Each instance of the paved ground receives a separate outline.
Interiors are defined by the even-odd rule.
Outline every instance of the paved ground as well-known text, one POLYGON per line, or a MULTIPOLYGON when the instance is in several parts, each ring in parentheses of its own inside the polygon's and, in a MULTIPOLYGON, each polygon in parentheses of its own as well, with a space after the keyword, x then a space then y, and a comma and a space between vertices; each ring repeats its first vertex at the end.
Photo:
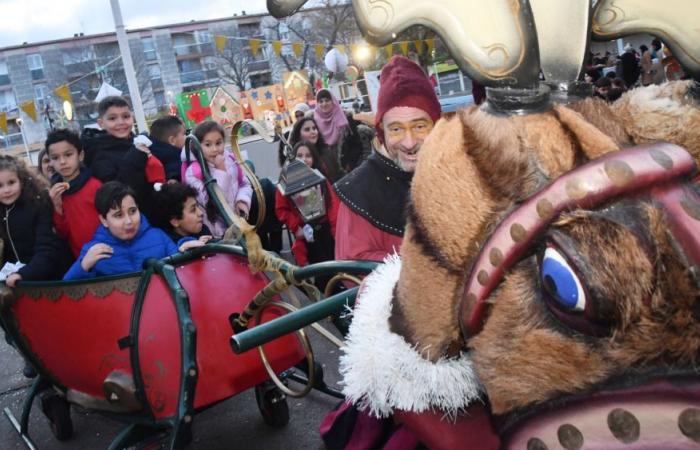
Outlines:
MULTIPOLYGON (((339 400, 314 391, 303 399, 288 398, 290 413, 290 422, 285 429, 272 429, 264 423, 258 411, 253 391, 251 390, 223 402, 195 416, 193 429, 195 438, 188 448, 212 450, 238 448, 277 449, 314 449, 320 446, 318 426, 325 414, 337 404, 339 400)), ((30 434, 40 450, 77 449, 106 449, 123 425, 99 414, 74 407, 72 412, 75 434, 73 438, 65 442, 55 440, 42 413, 35 407, 30 420, 30 434)), ((21 375, 22 361, 14 349, 0 339, 0 410, 9 407, 19 419, 25 392, 30 382, 21 375)), ((338 350, 311 330, 312 342, 317 358, 324 366, 327 382, 334 383, 338 380, 337 368, 338 350)), ((3 414, 0 418, 0 450, 23 449, 24 445, 3 414)), ((332 325, 326 323, 328 329, 333 329, 332 325)))

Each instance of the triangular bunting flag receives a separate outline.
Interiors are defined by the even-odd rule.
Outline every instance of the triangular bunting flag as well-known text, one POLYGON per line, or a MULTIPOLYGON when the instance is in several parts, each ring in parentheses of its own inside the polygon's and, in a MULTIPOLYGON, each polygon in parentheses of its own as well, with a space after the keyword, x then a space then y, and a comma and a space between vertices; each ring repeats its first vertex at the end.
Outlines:
POLYGON ((351 44, 350 47, 350 51, 352 56, 355 56, 358 51, 360 47, 360 45, 358 44, 351 44))
POLYGON ((59 97, 65 101, 72 102, 72 100, 69 87, 66 83, 54 89, 54 93, 59 97))
POLYGON ((292 44, 292 49, 294 53, 297 58, 301 57, 303 49, 303 44, 300 42, 295 42, 293 43, 292 44))
POLYGON ((413 42, 417 52, 419 55, 423 53, 423 49, 424 41, 422 40, 414 40, 413 42))
POLYGON ((256 56, 260 47, 261 43, 262 42, 258 39, 250 39, 249 42, 250 47, 252 55, 256 56))
POLYGON ((109 96, 122 96, 122 91, 118 89, 103 81, 98 92, 94 101, 98 103, 103 99, 109 96))
POLYGON ((20 104, 20 109, 27 114, 35 123, 37 119, 37 114, 35 102, 33 100, 29 100, 20 104))
POLYGON ((315 49, 316 59, 319 60, 322 58, 324 53, 325 47, 323 44, 315 44, 315 49))
POLYGON ((403 55, 406 56, 408 55, 408 50, 409 42, 407 41, 403 41, 399 43, 400 48, 403 55))
POLYGON ((385 46, 384 45, 384 49, 387 57, 389 60, 393 55, 393 43, 392 45, 391 43, 385 46))
POLYGON ((335 45, 334 48, 338 50, 340 52, 344 54, 345 54, 346 50, 345 45, 335 45))
POLYGON ((0 129, 6 134, 8 133, 7 120, 7 113, 1 111, 0 116, 0 129))
POLYGON ((272 46, 274 51, 277 56, 280 56, 281 54, 282 46, 282 42, 277 40, 273 41, 272 42, 272 46))
POLYGON ((428 38, 425 42, 427 46, 428 53, 431 57, 435 47, 435 39, 433 38, 429 39, 428 38))
POLYGON ((215 45, 217 49, 220 53, 223 53, 224 51, 227 40, 227 37, 222 35, 218 35, 214 36, 215 45))

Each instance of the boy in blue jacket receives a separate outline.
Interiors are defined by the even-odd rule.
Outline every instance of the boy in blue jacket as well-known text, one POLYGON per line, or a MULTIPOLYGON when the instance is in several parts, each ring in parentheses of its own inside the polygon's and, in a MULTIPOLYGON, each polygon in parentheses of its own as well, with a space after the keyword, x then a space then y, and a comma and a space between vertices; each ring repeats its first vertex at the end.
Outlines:
POLYGON ((64 280, 85 279, 117 274, 141 271, 144 261, 149 258, 163 258, 179 251, 183 251, 204 245, 204 242, 190 238, 184 238, 178 241, 179 248, 166 233, 157 228, 151 227, 147 220, 141 214, 135 201, 133 191, 121 182, 107 182, 96 191, 95 206, 101 223, 91 241, 84 245, 78 259, 64 276, 64 280))

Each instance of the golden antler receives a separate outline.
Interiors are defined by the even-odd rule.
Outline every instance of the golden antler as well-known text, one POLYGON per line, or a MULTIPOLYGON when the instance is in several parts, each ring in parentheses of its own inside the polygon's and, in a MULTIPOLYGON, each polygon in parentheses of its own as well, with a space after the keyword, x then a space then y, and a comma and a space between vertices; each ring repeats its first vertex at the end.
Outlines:
POLYGON ((480 0, 352 0, 358 24, 368 40, 377 45, 385 45, 395 39, 397 34, 411 26, 419 24, 429 27, 439 34, 460 67, 471 77, 491 86, 500 85, 519 87, 528 87, 537 83, 539 64, 536 30, 528 2, 523 0, 491 0, 487 2, 480 0))
POLYGON ((600 40, 607 40, 637 33, 649 33, 658 37, 668 45, 675 56, 688 72, 700 79, 700 9, 700 2, 696 0, 666 0, 662 2, 643 0, 598 0, 593 15, 593 36, 600 40))

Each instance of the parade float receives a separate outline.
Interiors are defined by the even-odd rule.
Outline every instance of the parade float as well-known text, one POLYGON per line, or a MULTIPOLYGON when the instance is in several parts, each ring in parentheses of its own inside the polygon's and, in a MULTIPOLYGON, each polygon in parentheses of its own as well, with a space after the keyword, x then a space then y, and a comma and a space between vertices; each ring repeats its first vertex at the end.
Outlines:
MULTIPOLYGON (((462 1, 353 0, 354 12, 365 37, 377 46, 386 45, 413 24, 433 28, 463 71, 487 87, 487 100, 481 107, 469 107, 438 123, 422 147, 407 209, 408 223, 399 257, 390 258, 363 282, 340 363, 347 402, 321 426, 327 448, 545 449, 694 448, 700 443, 699 351, 700 194, 694 180, 700 158, 698 80, 700 72, 697 22, 700 10, 696 2, 680 1, 662 5, 639 0, 562 2, 542 0, 462 1), (612 104, 592 97, 592 86, 578 82, 590 39, 608 40, 636 33, 650 33, 660 38, 691 76, 690 80, 632 89, 612 104), (353 409, 359 413, 333 433, 333 423, 353 409)), ((268 0, 268 9, 278 18, 294 12, 304 4, 304 0, 268 0)), ((269 326, 293 319, 289 316, 272 321, 269 326)), ((256 339, 239 350, 263 343, 256 339)))
MULTIPOLYGON (((334 284, 355 274, 368 274, 376 264, 359 262, 317 264, 300 268, 262 249, 254 227, 235 215, 210 175, 195 137, 189 136, 186 145, 192 156, 199 160, 210 196, 230 227, 223 240, 160 260, 148 260, 142 272, 81 281, 25 282, 12 291, 3 285, 0 300, 2 322, 9 341, 39 374, 28 393, 19 420, 7 407, 4 412, 29 448, 35 448, 29 433, 29 416, 38 394, 53 391, 69 402, 128 424, 109 446, 118 450, 158 439, 171 448, 183 448, 191 438, 191 426, 196 413, 242 392, 253 390, 264 421, 272 427, 282 427, 290 420, 286 396, 303 396, 313 388, 337 397, 343 397, 324 383, 320 364, 314 361, 312 349, 304 330, 276 339, 253 352, 237 355, 231 350, 230 337, 297 309, 279 295, 293 287, 303 290, 310 299, 320 300, 322 294, 306 280, 315 276, 340 273, 334 284)), ((53 395, 40 404, 58 440, 70 439, 73 430, 69 413, 53 395)), ((255 175, 245 169, 260 203, 259 216, 264 216, 264 197, 255 175)), ((330 299, 333 307, 351 302, 355 290, 349 290, 330 299)), ((241 121, 234 126, 232 152, 240 159, 237 137, 241 121)), ((335 309, 326 303, 320 305, 326 317, 335 309)), ((265 134, 267 130, 253 121, 248 125, 265 134)), ((330 333, 316 326, 324 336, 340 344, 330 333)))

